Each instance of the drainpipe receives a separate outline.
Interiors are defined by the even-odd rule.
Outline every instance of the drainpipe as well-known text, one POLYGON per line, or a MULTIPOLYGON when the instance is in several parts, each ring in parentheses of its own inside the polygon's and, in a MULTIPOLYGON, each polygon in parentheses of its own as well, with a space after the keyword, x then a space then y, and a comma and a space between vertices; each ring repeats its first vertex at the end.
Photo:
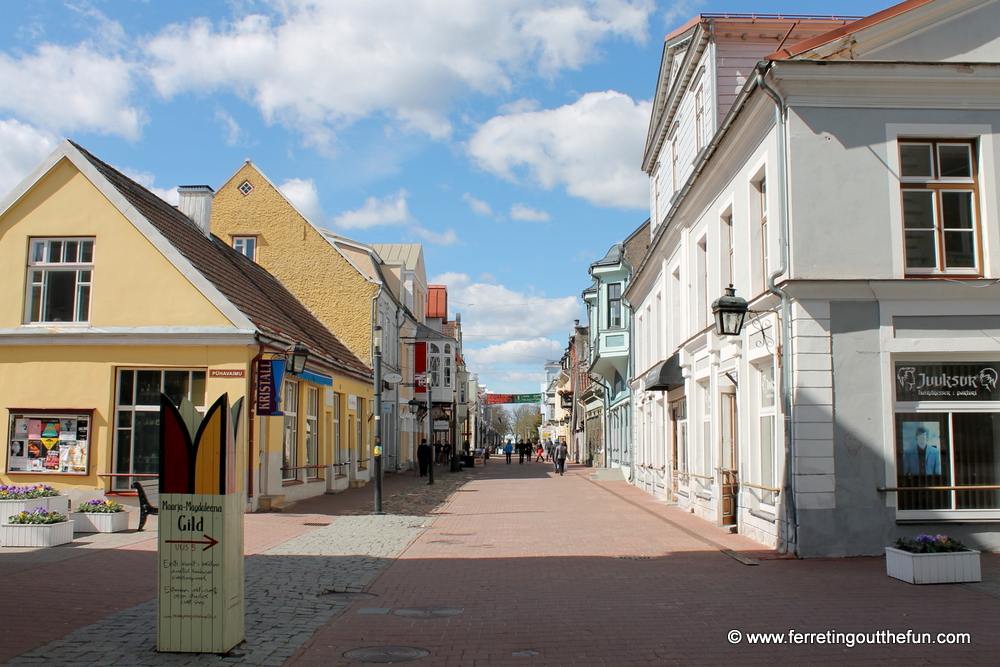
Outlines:
POLYGON ((784 426, 785 454, 785 468, 782 490, 785 500, 782 504, 786 521, 786 534, 783 545, 779 535, 779 549, 793 553, 797 552, 798 521, 794 485, 793 465, 795 449, 794 445, 792 413, 793 408, 792 391, 790 297, 777 285, 777 280, 788 272, 790 251, 789 244, 789 219, 790 199, 788 179, 788 138, 787 105, 780 95, 766 81, 764 75, 771 65, 768 61, 761 61, 756 68, 756 83, 775 103, 775 118, 778 146, 779 216, 779 246, 780 266, 768 276, 767 285, 768 291, 780 298, 780 329, 781 394, 784 426))

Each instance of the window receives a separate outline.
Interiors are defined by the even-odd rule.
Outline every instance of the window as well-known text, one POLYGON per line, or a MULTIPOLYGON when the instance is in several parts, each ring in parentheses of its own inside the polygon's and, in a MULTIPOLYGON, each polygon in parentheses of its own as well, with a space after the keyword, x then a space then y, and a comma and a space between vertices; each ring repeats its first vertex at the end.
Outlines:
POLYGON ((359 469, 367 469, 367 444, 365 440, 365 411, 364 407, 365 399, 358 397, 357 402, 357 456, 359 469))
MULTIPOLYGON (((115 441, 114 472, 118 474, 159 474, 159 449, 160 393, 165 394, 174 405, 179 405, 184 398, 188 399, 200 413, 205 411, 206 384, 206 370, 166 369, 147 369, 118 369, 114 433, 115 441)), ((133 480, 127 477, 115 477, 114 485, 115 490, 127 490, 133 480)))
POLYGON ((90 451, 89 438, 92 410, 66 411, 37 410, 37 411, 10 413, 8 452, 6 471, 10 473, 30 473, 69 475, 87 475, 89 471, 90 451))
POLYGON ((768 223, 768 211, 767 184, 765 176, 762 175, 752 183, 753 205, 752 211, 759 225, 759 249, 758 253, 760 264, 760 292, 766 288, 769 269, 769 253, 770 243, 768 223))
POLYGON ((695 272, 696 288, 694 299, 696 309, 695 318, 698 327, 705 327, 709 322, 710 314, 708 288, 708 249, 707 236, 699 239, 696 245, 695 272))
POLYGON ((607 285, 607 310, 608 314, 607 319, 609 328, 622 327, 621 297, 622 291, 622 287, 621 283, 611 283, 607 285))
POLYGON ((256 261, 257 236, 233 236, 233 248, 253 261, 256 261))
POLYGON ((1000 509, 1000 490, 984 488, 1000 484, 1000 415, 998 383, 1000 362, 966 362, 962 363, 896 363, 895 446, 897 487, 915 489, 897 491, 897 508, 902 518, 981 518, 985 511, 1000 509))
POLYGON ((440 387, 440 347, 435 344, 429 343, 428 348, 429 352, 427 361, 429 366, 427 370, 429 375, 429 387, 440 387))
MULTIPOLYGON (((306 466, 319 466, 318 448, 319 438, 319 389, 310 385, 307 389, 306 428, 306 466)), ((321 477, 321 471, 316 468, 309 468, 307 477, 316 478, 321 477)))
POLYGON ((777 488, 776 461, 777 446, 775 384, 773 364, 757 366, 758 385, 757 389, 759 417, 758 444, 756 455, 751 462, 751 480, 764 489, 754 489, 760 493, 759 501, 766 505, 774 505, 776 493, 773 489, 777 488))
POLYGON ((977 274, 978 270, 977 212, 978 208, 975 147, 974 142, 927 140, 923 141, 900 141, 900 168, 906 273, 911 275, 949 272, 977 274))
POLYGON ((286 378, 284 384, 282 405, 284 432, 283 447, 282 480, 298 480, 298 470, 294 469, 298 467, 298 434, 299 430, 298 421, 299 383, 286 378))
POLYGON ((733 232, 733 222, 732 211, 730 207, 722 216, 721 220, 723 228, 723 239, 725 239, 725 253, 723 257, 723 268, 725 269, 724 284, 735 284, 735 252, 733 232))
MULTIPOLYGON (((701 433, 701 442, 698 471, 703 477, 711 477, 713 472, 713 458, 714 450, 712 438, 712 395, 710 382, 706 381, 697 384, 701 397, 702 416, 701 433)), ((712 485, 713 480, 701 478, 700 483, 704 486, 712 485)))
POLYGON ((707 141, 706 130, 704 126, 705 114, 704 86, 700 86, 695 93, 695 115, 696 137, 696 150, 700 151, 707 141))
MULTIPOLYGON (((333 402, 333 462, 338 464, 341 463, 341 445, 342 441, 341 428, 341 417, 342 395, 335 392, 333 402)), ((344 473, 339 467, 335 470, 339 474, 344 473)))
POLYGON ((26 320, 30 323, 88 322, 90 318, 90 309, 92 278, 94 266, 94 238, 60 238, 56 239, 31 239, 28 267, 28 291, 26 320))
POLYGON ((683 398, 671 403, 671 414, 674 427, 673 450, 673 459, 674 469, 679 472, 688 472, 687 437, 687 412, 686 408, 687 404, 686 399, 683 398))
POLYGON ((239 191, 245 196, 249 195, 255 188, 249 180, 245 180, 239 187, 239 191))

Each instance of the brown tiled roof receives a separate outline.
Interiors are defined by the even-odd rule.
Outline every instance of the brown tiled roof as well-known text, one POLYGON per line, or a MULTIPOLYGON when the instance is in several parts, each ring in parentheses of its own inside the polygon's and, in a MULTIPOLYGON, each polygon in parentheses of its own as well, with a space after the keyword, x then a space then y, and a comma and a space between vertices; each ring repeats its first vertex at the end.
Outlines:
POLYGON ((648 218, 644 223, 631 234, 624 242, 624 257, 631 265, 634 271, 636 270, 644 258, 650 243, 650 221, 648 218))
POLYGON ((214 236, 208 236, 186 215, 88 152, 77 144, 72 144, 122 195, 147 220, 210 282, 265 335, 286 342, 298 341, 307 346, 311 356, 315 356, 320 362, 357 377, 369 379, 373 372, 361 361, 293 295, 270 273, 214 236))

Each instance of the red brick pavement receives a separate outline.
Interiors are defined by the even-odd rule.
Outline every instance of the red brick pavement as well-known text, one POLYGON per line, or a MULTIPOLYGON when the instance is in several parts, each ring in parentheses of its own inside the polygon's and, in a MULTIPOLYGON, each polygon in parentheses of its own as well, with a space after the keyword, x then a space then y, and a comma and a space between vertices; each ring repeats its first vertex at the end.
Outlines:
MULTIPOLYGON (((156 526, 154 517, 147 525, 148 538, 119 548, 82 548, 72 544, 54 548, 36 562, 23 549, 0 551, 0 663, 52 641, 112 614, 153 598, 156 584, 156 526)), ((245 554, 257 554, 318 527, 304 524, 330 522, 330 517, 359 510, 372 501, 373 489, 369 486, 301 502, 293 508, 294 514, 247 514, 245 522, 245 554)), ((408 475, 392 475, 385 478, 384 493, 388 495, 426 480, 408 475)))
MULTIPOLYGON (((367 590, 380 598, 354 604, 317 633, 287 664, 299 667, 344 665, 343 652, 367 646, 415 646, 432 652, 413 665, 862 665, 997 664, 999 600, 959 586, 913 586, 886 577, 883 558, 800 560, 775 558, 748 539, 724 533, 621 482, 592 482, 585 468, 571 467, 566 477, 552 476, 547 465, 509 466, 492 463, 458 494, 443 514, 367 590), (769 645, 731 644, 726 637, 731 632, 855 632, 898 631, 971 633, 972 645, 769 645), (464 609, 462 614, 442 619, 417 619, 357 612, 366 606, 397 609, 416 606, 444 606, 464 609), (750 567, 721 552, 718 547, 737 550, 761 563, 750 567), (517 658, 513 651, 536 650, 538 655, 517 658)), ((996 569, 998 555, 983 556, 986 569, 996 569)))

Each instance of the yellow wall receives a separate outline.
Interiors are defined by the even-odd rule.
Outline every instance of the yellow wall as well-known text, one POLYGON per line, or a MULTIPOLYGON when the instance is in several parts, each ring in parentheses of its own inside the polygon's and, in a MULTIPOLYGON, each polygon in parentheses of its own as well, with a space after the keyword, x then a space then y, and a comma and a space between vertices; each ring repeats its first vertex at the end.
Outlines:
POLYGON ((258 235, 257 261, 287 287, 366 364, 371 365, 372 298, 378 293, 378 286, 367 280, 312 226, 305 220, 251 163, 246 163, 216 194, 213 203, 212 232, 231 245, 232 235, 258 235), (249 195, 244 196, 238 187, 248 179, 255 188, 249 195))
POLYGON ((229 320, 203 295, 107 200, 102 193, 67 160, 63 160, 50 171, 0 219, 0 280, 7 298, 0 299, 0 327, 19 327, 24 319, 29 237, 95 236, 91 323, 95 327, 128 326, 181 326, 230 325, 229 320))
MULTIPOLYGON (((206 378, 206 404, 211 405, 222 393, 228 393, 231 404, 241 397, 248 395, 250 362, 257 350, 249 347, 159 346, 76 346, 0 346, 0 407, 4 408, 0 426, 3 448, 0 454, 0 479, 6 484, 23 484, 46 483, 56 488, 108 489, 108 479, 97 475, 113 471, 113 435, 111 425, 114 417, 116 372, 119 367, 198 369, 246 369, 245 378, 206 378), (6 474, 9 438, 9 410, 14 409, 47 409, 93 409, 90 439, 90 467, 88 476, 74 476, 58 474, 6 474)), ((247 407, 245 403, 237 445, 239 476, 245 469, 247 407)))

